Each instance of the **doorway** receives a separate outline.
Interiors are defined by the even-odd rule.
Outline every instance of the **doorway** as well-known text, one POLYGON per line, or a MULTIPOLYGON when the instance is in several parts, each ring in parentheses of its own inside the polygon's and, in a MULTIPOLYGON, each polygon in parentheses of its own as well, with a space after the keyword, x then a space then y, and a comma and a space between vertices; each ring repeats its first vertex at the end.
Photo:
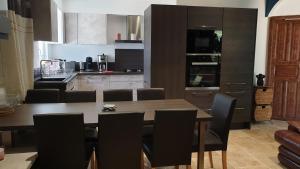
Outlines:
POLYGON ((300 119, 300 77, 299 73, 300 59, 300 16, 281 16, 279 17, 271 17, 269 24, 269 36, 268 49, 267 82, 267 86, 272 86, 274 90, 273 109, 273 114, 271 118, 281 120, 293 120, 300 119))

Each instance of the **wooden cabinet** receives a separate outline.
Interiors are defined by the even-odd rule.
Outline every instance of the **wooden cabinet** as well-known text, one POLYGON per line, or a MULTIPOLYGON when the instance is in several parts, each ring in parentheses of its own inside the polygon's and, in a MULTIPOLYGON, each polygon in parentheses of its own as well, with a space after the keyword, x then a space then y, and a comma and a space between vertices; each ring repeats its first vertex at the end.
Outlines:
POLYGON ((218 30, 222 30, 223 23, 223 8, 209 7, 188 7, 188 28, 190 29, 213 28, 218 30))
POLYGON ((220 90, 185 90, 185 100, 186 100, 200 108, 208 112, 212 109, 211 108, 215 94, 220 90))
POLYGON ((106 27, 106 15, 102 14, 88 13, 65 13, 65 42, 68 43, 89 44, 106 44, 106 34, 107 30, 106 27))
POLYGON ((151 5, 145 12, 145 27, 144 53, 144 68, 145 82, 146 86, 165 88, 166 98, 170 99, 177 98, 184 98, 185 83, 186 47, 187 14, 187 7, 183 6, 154 5, 151 5))
POLYGON ((32 8, 31 6, 33 22, 34 38, 35 41, 52 41, 57 42, 58 40, 58 29, 57 24, 58 20, 57 15, 57 6, 53 0, 32 0, 32 8))
POLYGON ((222 50, 221 75, 221 84, 220 88, 223 93, 230 95, 237 98, 237 103, 235 111, 233 117, 233 123, 239 124, 245 126, 250 125, 251 119, 252 105, 253 99, 253 81, 254 63, 255 51, 256 33, 257 13, 257 9, 245 9, 229 8, 225 8, 223 18, 223 27, 222 50))
POLYGON ((71 44, 77 44, 78 42, 78 18, 76 13, 66 13, 64 14, 65 26, 65 42, 71 44))
POLYGON ((78 78, 79 79, 79 83, 78 90, 96 90, 97 94, 97 101, 102 102, 103 100, 103 90, 112 89, 133 89, 133 97, 135 101, 136 99, 136 89, 145 87, 143 85, 143 75, 79 75, 78 78))

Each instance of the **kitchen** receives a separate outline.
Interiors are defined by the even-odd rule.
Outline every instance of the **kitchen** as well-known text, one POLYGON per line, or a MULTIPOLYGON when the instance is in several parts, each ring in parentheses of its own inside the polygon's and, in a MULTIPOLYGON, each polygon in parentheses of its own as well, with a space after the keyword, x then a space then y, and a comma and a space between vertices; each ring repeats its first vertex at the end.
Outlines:
MULTIPOLYGON (((107 107, 119 111, 145 111, 144 125, 153 124, 154 119, 152 110, 162 108, 196 108, 201 113, 197 114, 199 146, 192 152, 198 152, 196 161, 194 155, 190 168, 209 167, 203 161, 204 157, 203 138, 205 120, 216 111, 215 99, 221 93, 236 99, 236 104, 233 109, 232 119, 224 129, 240 129, 230 131, 229 144, 229 166, 240 167, 281 167, 278 160, 266 163, 259 159, 244 159, 231 156, 242 148, 245 154, 271 156, 276 160, 277 151, 254 151, 250 140, 257 142, 258 147, 274 149, 274 130, 287 128, 287 123, 273 119, 286 120, 295 118, 297 114, 272 114, 272 107, 277 110, 296 111, 284 106, 275 94, 273 99, 273 89, 281 94, 288 90, 286 85, 278 85, 284 77, 286 71, 294 71, 295 67, 281 67, 275 71, 277 63, 269 60, 267 56, 276 57, 275 52, 280 51, 269 47, 273 52, 267 53, 268 21, 276 20, 278 9, 285 3, 279 2, 268 19, 265 3, 260 1, 245 2, 231 0, 226 2, 221 0, 210 1, 168 0, 163 2, 155 0, 141 2, 136 0, 105 2, 101 0, 93 0, 86 2, 79 0, 24 0, 0 0, 2 6, 7 1, 7 9, 0 8, 8 18, 15 18, 18 24, 12 23, 16 30, 1 27, 0 42, 0 105, 8 103, 15 106, 16 112, 0 119, 0 130, 23 130, 34 126, 31 117, 37 112, 43 114, 50 110, 62 113, 77 111, 82 111, 85 117, 84 122, 86 128, 95 128, 99 125, 96 117, 101 109, 105 110, 105 94, 108 90, 132 90, 128 104, 117 101, 107 107), (70 103, 63 99, 53 104, 30 104, 26 99, 27 89, 57 89, 63 98, 66 93, 91 91, 97 95, 92 103, 70 103), (161 92, 158 101, 142 102, 138 92, 144 89, 155 89, 161 92), (264 76, 275 81, 277 88, 273 86, 272 81, 263 82, 264 76), (264 102, 258 102, 260 96, 264 102), (281 76, 279 80, 272 77, 281 76), (21 116, 15 115, 24 112, 21 116), (253 166, 255 162, 260 165, 253 166)), ((1 131, 0 146, 5 145, 17 137, 1 131)), ((226 151, 222 150, 222 159, 226 159, 226 151)), ((270 41, 277 45, 274 41, 282 39, 271 38, 270 41)), ((10 23, 1 18, 0 23, 10 23)), ((296 101, 291 103, 291 107, 296 107, 296 101)), ((294 17, 285 20, 294 22, 294 17)), ((223 169, 227 161, 222 160, 223 169)), ((286 92, 291 98, 293 92, 286 92)), ((296 86, 291 84, 291 91, 296 86)), ((209 164, 213 169, 212 159, 209 164)))

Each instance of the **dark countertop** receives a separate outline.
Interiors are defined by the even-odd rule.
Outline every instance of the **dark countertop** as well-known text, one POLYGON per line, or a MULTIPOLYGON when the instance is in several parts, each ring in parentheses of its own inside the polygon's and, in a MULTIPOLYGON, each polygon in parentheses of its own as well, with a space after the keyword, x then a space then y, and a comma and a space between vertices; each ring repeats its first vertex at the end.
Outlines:
POLYGON ((49 81, 40 81, 40 79, 35 79, 34 83, 36 84, 34 85, 38 85, 57 84, 66 84, 74 79, 78 75, 143 75, 143 72, 124 72, 118 71, 104 72, 100 72, 94 71, 96 72, 89 72, 82 71, 78 72, 74 72, 74 73, 63 80, 61 81, 57 81, 53 80, 49 81))
POLYGON ((78 74, 76 75, 142 75, 145 73, 141 72, 125 72, 119 71, 103 72, 89 72, 82 71, 78 72, 74 72, 78 74))

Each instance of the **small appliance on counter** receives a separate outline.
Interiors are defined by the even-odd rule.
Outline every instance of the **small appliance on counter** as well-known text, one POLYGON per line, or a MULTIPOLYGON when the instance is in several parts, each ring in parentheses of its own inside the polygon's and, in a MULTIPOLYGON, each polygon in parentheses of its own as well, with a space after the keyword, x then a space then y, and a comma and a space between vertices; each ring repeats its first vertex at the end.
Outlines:
POLYGON ((100 55, 98 55, 98 68, 100 72, 102 72, 107 71, 108 61, 108 56, 104 54, 100 55))
POLYGON ((85 70, 85 71, 90 72, 94 71, 92 67, 93 61, 92 57, 86 57, 85 70))

